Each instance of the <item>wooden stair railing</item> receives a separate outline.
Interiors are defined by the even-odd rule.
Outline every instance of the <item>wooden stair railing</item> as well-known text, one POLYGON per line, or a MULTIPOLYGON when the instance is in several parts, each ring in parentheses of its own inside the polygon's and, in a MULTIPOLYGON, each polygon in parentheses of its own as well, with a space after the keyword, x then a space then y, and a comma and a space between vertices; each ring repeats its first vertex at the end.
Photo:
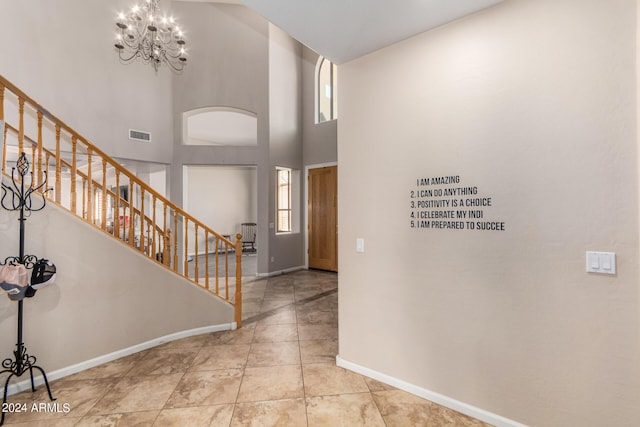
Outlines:
POLYGON ((241 328, 242 312, 242 235, 237 233, 235 243, 204 224, 170 201, 40 105, 6 79, 0 75, 0 122, 3 122, 1 172, 8 175, 19 154, 25 152, 32 165, 33 179, 39 184, 47 177, 49 190, 47 198, 86 222, 133 248, 151 260, 162 265, 234 306, 234 315, 237 326, 241 328), (235 256, 235 271, 230 271, 229 256, 235 256), (210 269, 208 257, 213 257, 215 265, 210 269), (198 255, 204 251, 204 262, 198 255))

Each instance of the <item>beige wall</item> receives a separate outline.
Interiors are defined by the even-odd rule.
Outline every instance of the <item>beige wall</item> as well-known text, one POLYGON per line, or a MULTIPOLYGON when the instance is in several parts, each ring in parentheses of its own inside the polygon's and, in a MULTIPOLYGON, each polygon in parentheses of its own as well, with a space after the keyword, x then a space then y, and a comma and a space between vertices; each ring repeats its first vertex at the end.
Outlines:
MULTIPOLYGON (((202 327, 233 323, 233 308, 221 300, 190 284, 157 264, 144 259, 142 255, 79 220, 51 203, 43 211, 33 213, 26 222, 26 238, 25 253, 52 260, 57 266, 56 284, 37 291, 34 297, 24 301, 24 340, 28 353, 36 356, 40 365, 50 373, 79 363, 171 334, 202 327)), ((1 357, 9 357, 15 347, 18 303, 8 300, 3 291, 0 297, 0 351, 1 357)), ((17 214, 1 210, 0 217, 1 259, 19 254, 17 214)))
MULTIPOLYGON (((156 74, 151 66, 140 63, 121 64, 113 44, 116 33, 115 19, 118 13, 132 6, 129 0, 55 0, 27 0, 23 1, 4 1, 0 6, 0 38, 9 42, 0 44, 0 74, 6 78, 62 120, 111 156, 115 157, 169 163, 172 156, 172 122, 171 71, 162 67, 156 74), (152 132, 152 142, 148 143, 128 140, 128 129, 152 132)), ((53 144, 53 133, 45 131, 45 145, 53 144)))
MULTIPOLYGON (((340 66, 340 117, 338 125, 340 256, 340 359, 524 424, 540 426, 633 426, 640 419, 638 221, 638 157, 636 127, 636 2, 632 0, 514 0, 340 66), (410 191, 476 186, 480 197, 492 197, 492 206, 483 209, 483 220, 505 222, 505 231, 410 229, 410 191), (617 276, 585 273, 586 250, 617 252, 617 276), (461 184, 417 187, 415 179, 459 175, 461 184), (365 238, 365 253, 355 253, 355 238, 365 238)), ((455 199, 448 196, 416 200, 455 199)))
MULTIPOLYGON (((269 154, 270 167, 266 176, 258 175, 259 182, 264 179, 268 186, 269 202, 267 214, 269 223, 269 247, 268 272, 273 273, 298 268, 304 264, 303 251, 303 236, 301 231, 294 228, 294 233, 275 234, 276 210, 275 192, 276 188, 276 167, 286 167, 298 171, 302 171, 302 130, 301 113, 302 105, 301 76, 301 60, 302 50, 301 45, 276 26, 269 24, 269 154)), ((302 217, 300 174, 294 173, 292 191, 292 217, 292 224, 300 224, 302 217)), ((258 258, 258 273, 263 273, 260 263, 263 259, 258 258)), ((263 208, 259 201, 259 210, 263 208)))
MULTIPOLYGON (((231 235, 234 242, 236 233, 242 233, 241 224, 245 222, 257 222, 257 213, 256 168, 249 166, 185 166, 185 180, 186 188, 184 206, 189 213, 220 233, 231 235)), ((192 246, 188 252, 193 253, 193 242, 189 242, 192 246)), ((200 251, 205 251, 201 244, 200 251)))

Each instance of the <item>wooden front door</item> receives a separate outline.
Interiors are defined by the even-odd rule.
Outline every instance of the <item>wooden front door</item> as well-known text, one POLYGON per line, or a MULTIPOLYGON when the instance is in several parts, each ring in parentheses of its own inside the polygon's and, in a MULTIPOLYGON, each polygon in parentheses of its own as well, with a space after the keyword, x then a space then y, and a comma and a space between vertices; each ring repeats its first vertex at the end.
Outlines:
POLYGON ((333 271, 337 272, 338 268, 337 247, 337 166, 309 169, 308 186, 308 224, 309 246, 308 252, 309 268, 333 271))

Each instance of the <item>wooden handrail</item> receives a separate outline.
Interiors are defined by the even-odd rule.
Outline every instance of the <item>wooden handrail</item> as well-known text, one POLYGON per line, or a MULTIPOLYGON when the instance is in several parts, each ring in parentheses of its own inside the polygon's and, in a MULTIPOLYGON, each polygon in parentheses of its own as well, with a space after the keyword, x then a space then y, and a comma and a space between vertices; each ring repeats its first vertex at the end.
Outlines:
POLYGON ((236 243, 198 220, 151 187, 29 96, 0 75, 0 121, 4 121, 1 137, 3 157, 2 171, 6 174, 7 151, 9 131, 16 139, 18 152, 25 152, 32 162, 35 182, 43 182, 45 173, 50 184, 54 180, 53 196, 48 195, 49 199, 106 233, 130 245, 150 258, 235 306, 237 325, 241 327, 241 234, 236 235, 236 243), (203 285, 199 279, 198 250, 203 233, 205 241, 204 248, 207 254, 210 248, 209 239, 214 239, 215 269, 215 290, 209 286, 209 267, 207 261, 205 269, 206 278, 203 285), (7 123, 5 119, 7 91, 16 98, 18 127, 7 123), (233 249, 236 254, 236 278, 234 299, 229 297, 229 273, 228 252, 233 249), (37 122, 33 124, 38 134, 35 139, 27 135, 25 108, 35 114, 37 122), (189 273, 190 241, 195 249, 195 274, 192 278, 189 273), (48 144, 43 132, 44 123, 50 123, 56 134, 48 144), (225 265, 223 289, 218 285, 221 277, 219 254, 225 255, 225 265), (113 172, 115 176, 115 191, 110 190, 107 174, 113 172), (128 186, 128 197, 122 197, 119 190, 123 184, 128 186), (61 146, 63 140, 70 144, 72 150, 64 151, 61 146), (70 177, 64 178, 62 173, 63 169, 70 171, 70 177), (50 176, 50 164, 54 161, 54 176, 50 176), (79 161, 86 158, 86 166, 80 166, 79 161), (63 185, 64 180, 68 180, 69 192, 63 185), (112 217, 113 225, 107 225, 108 217, 112 217), (70 155, 71 161, 64 159, 62 155, 70 155), (180 239, 183 253, 178 253, 180 239), (182 265, 178 262, 180 256, 184 257, 182 265), (99 179, 94 178, 94 174, 99 174, 99 179))

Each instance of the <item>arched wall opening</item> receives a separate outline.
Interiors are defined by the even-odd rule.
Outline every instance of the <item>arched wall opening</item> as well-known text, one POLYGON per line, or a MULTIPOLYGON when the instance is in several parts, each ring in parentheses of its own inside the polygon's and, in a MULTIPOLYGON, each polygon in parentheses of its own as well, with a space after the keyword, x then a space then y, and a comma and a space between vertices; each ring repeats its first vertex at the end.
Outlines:
POLYGON ((192 110, 183 113, 183 145, 225 146, 256 146, 258 139, 257 113, 233 107, 221 106, 211 106, 192 110))

